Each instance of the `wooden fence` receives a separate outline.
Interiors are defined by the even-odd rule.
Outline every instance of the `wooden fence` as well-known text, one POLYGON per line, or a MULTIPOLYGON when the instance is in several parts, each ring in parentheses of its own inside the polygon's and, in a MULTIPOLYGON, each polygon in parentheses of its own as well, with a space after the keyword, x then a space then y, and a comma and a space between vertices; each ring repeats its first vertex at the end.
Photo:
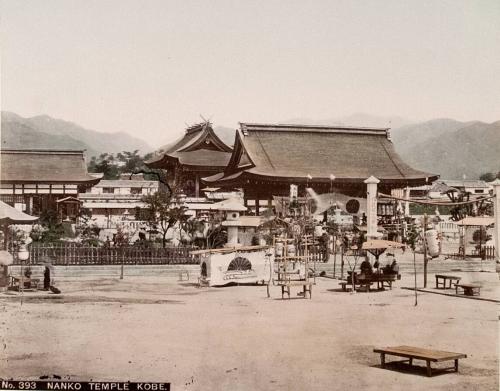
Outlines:
POLYGON ((495 247, 493 246, 484 246, 480 251, 476 249, 472 250, 472 255, 474 256, 481 257, 486 260, 490 260, 495 259, 495 247))
MULTIPOLYGON (((61 246, 30 246, 30 257, 28 263, 35 264, 46 262, 50 262, 54 265, 119 265, 123 264, 134 265, 190 264, 197 264, 198 262, 196 258, 188 253, 196 248, 189 247, 144 248, 135 246, 119 247, 89 247, 65 245, 61 246)), ((16 258, 14 264, 20 263, 16 258)))

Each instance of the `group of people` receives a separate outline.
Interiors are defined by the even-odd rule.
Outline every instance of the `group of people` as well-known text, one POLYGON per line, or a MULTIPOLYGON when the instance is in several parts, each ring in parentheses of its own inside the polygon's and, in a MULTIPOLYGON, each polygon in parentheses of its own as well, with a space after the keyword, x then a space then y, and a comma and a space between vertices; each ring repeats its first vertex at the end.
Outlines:
POLYGON ((388 264, 381 269, 380 264, 378 258, 373 265, 373 267, 367 258, 360 264, 360 270, 362 274, 367 275, 371 275, 375 273, 380 274, 380 273, 387 274, 399 274, 399 266, 395 258, 392 263, 388 264))

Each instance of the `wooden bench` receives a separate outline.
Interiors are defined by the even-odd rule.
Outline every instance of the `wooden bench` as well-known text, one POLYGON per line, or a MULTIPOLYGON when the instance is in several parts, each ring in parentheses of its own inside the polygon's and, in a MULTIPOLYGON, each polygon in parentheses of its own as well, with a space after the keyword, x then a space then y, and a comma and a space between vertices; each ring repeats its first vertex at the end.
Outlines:
POLYGON ((452 283, 454 284, 458 283, 461 279, 461 277, 449 275, 445 275, 437 274, 435 276, 436 285, 436 289, 441 289, 439 288, 446 289, 452 289, 452 283), (449 282, 448 286, 446 285, 447 281, 449 282))
POLYGON ((458 373, 458 360, 461 358, 467 358, 466 354, 420 348, 408 346, 398 346, 392 347, 374 349, 374 352, 380 354, 381 362, 381 367, 385 368, 386 363, 385 358, 386 355, 391 355, 406 358, 408 359, 410 368, 413 364, 414 359, 426 361, 427 376, 432 376, 431 362, 441 362, 454 360, 454 371, 458 373))
MULTIPOLYGON (((370 288, 373 282, 374 281, 368 280, 355 280, 354 284, 354 288, 356 291, 356 286, 360 287, 365 287, 365 289, 368 293, 370 290, 370 288)), ((343 291, 347 291, 347 285, 352 285, 352 280, 348 279, 348 280, 339 282, 341 283, 338 284, 341 285, 343 291)))
POLYGON ((377 283, 377 289, 385 289, 385 287, 387 287, 392 290, 392 283, 397 280, 396 279, 400 278, 400 274, 392 273, 390 274, 375 274, 372 276, 372 280, 377 283))
POLYGON ((480 295, 480 291, 481 285, 475 284, 457 283, 455 286, 457 296, 459 293, 459 289, 461 289, 463 294, 463 295, 470 296, 480 295))

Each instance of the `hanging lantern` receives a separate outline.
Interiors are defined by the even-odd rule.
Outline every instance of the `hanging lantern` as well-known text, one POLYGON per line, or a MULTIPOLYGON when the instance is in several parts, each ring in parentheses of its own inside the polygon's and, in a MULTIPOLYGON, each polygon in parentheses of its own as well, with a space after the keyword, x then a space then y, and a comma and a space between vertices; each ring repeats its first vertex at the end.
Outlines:
POLYGON ((25 246, 21 246, 17 254, 20 261, 27 261, 29 258, 29 252, 25 246))

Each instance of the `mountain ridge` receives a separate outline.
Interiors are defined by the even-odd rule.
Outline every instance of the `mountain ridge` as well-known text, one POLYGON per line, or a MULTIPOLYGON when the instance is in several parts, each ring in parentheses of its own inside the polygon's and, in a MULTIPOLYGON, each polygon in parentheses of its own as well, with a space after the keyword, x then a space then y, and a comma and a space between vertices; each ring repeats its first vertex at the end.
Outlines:
POLYGON ((77 149, 87 150, 87 158, 104 153, 115 153, 126 151, 140 150, 144 154, 154 149, 145 142, 124 132, 116 132, 110 133, 87 129, 73 122, 54 118, 44 114, 31 117, 23 117, 15 113, 3 110, 1 114, 2 124, 2 132, 1 136, 2 148, 10 148, 14 149, 27 148, 77 149))

